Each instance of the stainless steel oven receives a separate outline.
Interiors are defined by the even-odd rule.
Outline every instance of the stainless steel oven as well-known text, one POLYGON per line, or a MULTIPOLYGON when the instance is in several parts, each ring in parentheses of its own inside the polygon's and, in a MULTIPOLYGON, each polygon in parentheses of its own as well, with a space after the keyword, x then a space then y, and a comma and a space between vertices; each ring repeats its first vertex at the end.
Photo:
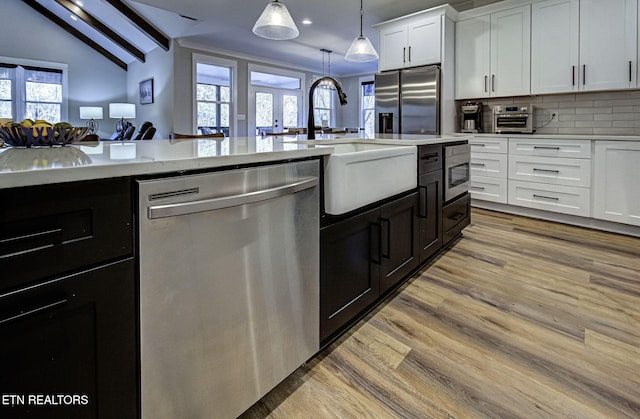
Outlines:
POLYGON ((520 105, 516 104, 510 105, 496 105, 493 107, 494 129, 494 133, 533 133, 533 106, 529 104, 520 105))
POLYGON ((445 178, 444 191, 444 201, 447 202, 463 194, 468 192, 470 181, 470 145, 467 143, 455 143, 449 145, 445 144, 444 149, 444 174, 445 178))

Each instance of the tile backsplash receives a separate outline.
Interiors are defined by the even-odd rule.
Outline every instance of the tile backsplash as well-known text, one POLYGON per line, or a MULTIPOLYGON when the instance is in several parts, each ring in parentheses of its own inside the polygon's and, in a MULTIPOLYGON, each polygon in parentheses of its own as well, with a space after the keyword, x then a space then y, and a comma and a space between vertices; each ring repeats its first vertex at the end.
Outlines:
MULTIPOLYGON (((534 108, 534 124, 537 134, 573 134, 596 135, 640 135, 640 90, 630 90, 628 91, 602 92, 588 92, 584 93, 496 98, 475 100, 483 103, 483 132, 491 132, 493 128, 493 118, 492 109, 495 104, 531 103, 534 108), (551 122, 551 116, 555 113, 556 117, 551 122)), ((460 115, 459 106, 466 101, 458 101, 458 115, 460 115)))

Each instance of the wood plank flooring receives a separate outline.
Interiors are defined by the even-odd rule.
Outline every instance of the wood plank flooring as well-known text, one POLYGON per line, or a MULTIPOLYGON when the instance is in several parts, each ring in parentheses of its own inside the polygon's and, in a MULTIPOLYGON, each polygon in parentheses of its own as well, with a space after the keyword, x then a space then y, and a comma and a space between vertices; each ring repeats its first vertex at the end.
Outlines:
POLYGON ((406 284, 385 303, 248 410, 242 417, 246 418, 640 418, 640 239, 476 209, 463 238, 406 284))

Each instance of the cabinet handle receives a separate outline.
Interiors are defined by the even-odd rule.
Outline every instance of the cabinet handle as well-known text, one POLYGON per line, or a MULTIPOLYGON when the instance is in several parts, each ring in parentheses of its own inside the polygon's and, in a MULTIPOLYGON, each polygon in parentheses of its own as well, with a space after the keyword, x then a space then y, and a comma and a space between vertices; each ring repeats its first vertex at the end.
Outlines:
POLYGON ((540 149, 555 150, 560 150, 560 147, 548 146, 535 146, 532 148, 536 149, 540 149))
POLYGON ((553 197, 545 196, 541 195, 533 194, 533 197, 536 198, 546 199, 548 200, 559 201, 559 198, 557 197, 553 197))
POLYGON ((381 241, 380 239, 381 244, 380 249, 381 247, 380 253, 383 258, 390 259, 390 224, 391 224, 389 219, 382 218, 380 219, 381 231, 381 241))
POLYGON ((471 146, 486 147, 486 144, 482 143, 470 143, 471 146))
POLYGON ((66 304, 69 300, 65 297, 59 297, 51 301, 29 307, 25 307, 16 310, 11 313, 6 314, 0 318, 0 325, 22 319, 23 318, 34 315, 57 308, 66 304))
POLYGON ((406 63, 406 47, 404 47, 403 50, 403 63, 406 63))
POLYGON ((492 92, 495 92, 495 75, 492 75, 492 79, 491 86, 492 92))
POLYGON ((487 93, 488 91, 487 82, 488 84, 488 77, 486 74, 484 77, 484 92, 487 93))
POLYGON ((586 65, 583 65, 583 76, 582 74, 583 81, 583 85, 586 85, 586 65))
POLYGON ((470 189, 474 190, 478 190, 483 191, 485 190, 485 187, 471 185, 470 188, 470 189))
POLYGON ((411 46, 409 46, 408 53, 408 61, 411 62, 411 46))
POLYGON ((471 162, 470 165, 471 166, 481 167, 485 167, 487 165, 483 163, 475 163, 471 162))
POLYGON ((428 218, 427 207, 427 188, 423 186, 419 186, 419 212, 418 216, 421 218, 428 218))
POLYGON ((629 61, 629 81, 631 84, 632 80, 632 61, 629 61))
POLYGON ((535 168, 531 169, 534 171, 541 172, 552 173, 559 174, 559 170, 543 169, 535 168))
POLYGON ((449 217, 448 218, 455 221, 459 221, 465 217, 466 215, 467 214, 460 212, 456 212, 458 213, 453 214, 449 217))
POLYGON ((576 66, 574 66, 576 65, 572 66, 572 86, 575 86, 576 82, 575 84, 575 76, 576 66))
POLYGON ((370 234, 371 238, 370 243, 370 258, 373 263, 379 265, 381 264, 380 254, 381 254, 381 223, 371 223, 370 228, 370 234))

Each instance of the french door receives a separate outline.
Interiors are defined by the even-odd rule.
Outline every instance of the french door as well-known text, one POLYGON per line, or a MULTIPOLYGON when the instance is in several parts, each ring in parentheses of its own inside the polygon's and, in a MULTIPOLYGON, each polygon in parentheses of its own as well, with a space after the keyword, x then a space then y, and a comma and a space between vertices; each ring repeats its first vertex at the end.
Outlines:
POLYGON ((253 117, 249 124, 249 136, 252 132, 258 135, 265 133, 274 133, 285 132, 288 128, 299 127, 303 126, 303 106, 302 93, 300 90, 284 89, 280 89, 258 86, 252 86, 255 109, 251 116, 253 117))

